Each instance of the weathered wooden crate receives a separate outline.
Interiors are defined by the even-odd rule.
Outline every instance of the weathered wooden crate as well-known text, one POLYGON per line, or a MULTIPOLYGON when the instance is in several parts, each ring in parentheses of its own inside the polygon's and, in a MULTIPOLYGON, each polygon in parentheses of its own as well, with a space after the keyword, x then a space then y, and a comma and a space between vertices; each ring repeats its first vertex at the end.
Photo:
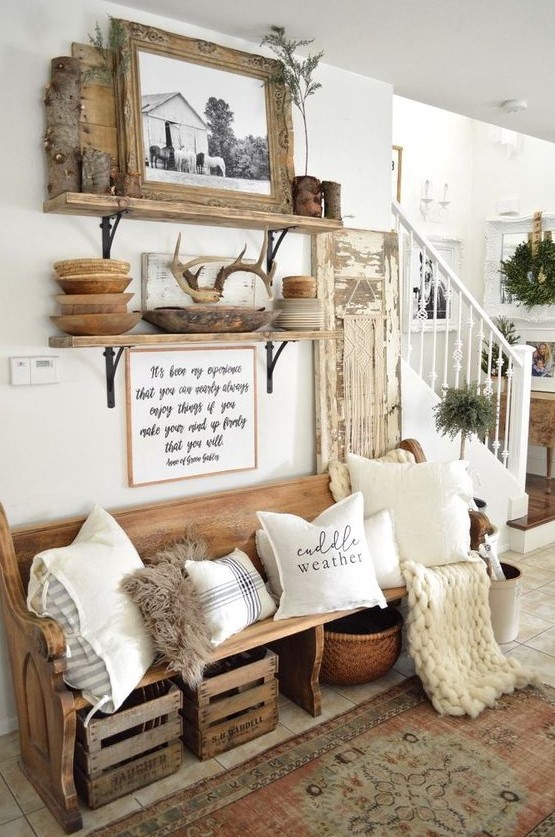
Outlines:
POLYGON ((278 718, 277 700, 278 694, 278 683, 277 678, 278 658, 275 653, 267 649, 264 657, 212 677, 206 677, 194 691, 182 685, 184 693, 182 714, 184 719, 183 741, 202 761, 276 729, 278 718))
POLYGON ((182 720, 180 714, 182 703, 182 691, 173 684, 167 692, 149 700, 148 695, 153 693, 151 687, 134 691, 129 702, 136 704, 110 715, 95 716, 85 727, 86 709, 77 712, 77 735, 74 772, 76 786, 80 794, 91 808, 96 808, 170 774, 178 770, 182 759, 182 720))

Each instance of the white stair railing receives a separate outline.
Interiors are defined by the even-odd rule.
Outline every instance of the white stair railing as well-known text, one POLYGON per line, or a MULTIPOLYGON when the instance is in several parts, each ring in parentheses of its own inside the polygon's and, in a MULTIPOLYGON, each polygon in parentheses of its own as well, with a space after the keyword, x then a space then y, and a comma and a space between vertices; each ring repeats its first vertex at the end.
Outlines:
POLYGON ((497 418, 491 433, 482 441, 492 453, 516 478, 521 486, 525 487, 531 376, 531 347, 510 345, 495 324, 472 296, 430 241, 417 231, 397 203, 393 202, 392 207, 399 244, 399 260, 401 275, 401 296, 402 352, 404 360, 423 378, 440 400, 448 388, 471 383, 481 392, 494 400, 497 418))

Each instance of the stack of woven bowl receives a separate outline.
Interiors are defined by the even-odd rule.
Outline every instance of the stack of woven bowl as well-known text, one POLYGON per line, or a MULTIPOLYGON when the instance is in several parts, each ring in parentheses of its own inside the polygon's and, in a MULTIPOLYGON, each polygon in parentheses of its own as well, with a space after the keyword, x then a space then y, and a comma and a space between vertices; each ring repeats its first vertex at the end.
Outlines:
POLYGON ((133 328, 141 318, 141 313, 127 312, 127 305, 133 294, 124 292, 132 280, 129 274, 130 264, 126 261, 96 258, 63 260, 55 263, 56 280, 64 293, 54 296, 60 307, 60 315, 50 317, 52 321, 63 331, 71 335, 89 336, 122 334, 133 328))
POLYGON ((322 301, 316 298, 317 291, 316 280, 313 276, 287 276, 282 279, 282 289, 283 299, 275 299, 273 308, 279 312, 276 321, 276 325, 287 330, 317 330, 322 328, 324 323, 324 315, 322 301))

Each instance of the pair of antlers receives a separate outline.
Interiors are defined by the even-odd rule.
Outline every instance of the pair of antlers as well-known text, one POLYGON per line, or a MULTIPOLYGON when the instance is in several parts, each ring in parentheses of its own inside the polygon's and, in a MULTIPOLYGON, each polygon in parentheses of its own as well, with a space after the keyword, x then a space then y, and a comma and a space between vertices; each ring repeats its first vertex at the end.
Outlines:
POLYGON ((201 256, 184 263, 179 262, 179 253, 181 238, 181 232, 178 236, 173 259, 170 266, 172 274, 183 291, 191 297, 195 303, 213 304, 219 301, 222 295, 225 282, 231 274, 241 271, 256 274, 262 281, 270 298, 272 294, 272 283, 277 264, 274 261, 269 271, 265 271, 262 266, 267 249, 268 239, 268 233, 266 230, 259 258, 255 263, 243 262, 242 259, 247 249, 246 245, 236 259, 228 265, 224 265, 219 269, 214 282, 213 288, 199 288, 198 283, 199 276, 203 268, 203 264, 211 262, 222 262, 222 258, 214 256, 201 256), (201 265, 194 274, 191 270, 193 266, 201 265))

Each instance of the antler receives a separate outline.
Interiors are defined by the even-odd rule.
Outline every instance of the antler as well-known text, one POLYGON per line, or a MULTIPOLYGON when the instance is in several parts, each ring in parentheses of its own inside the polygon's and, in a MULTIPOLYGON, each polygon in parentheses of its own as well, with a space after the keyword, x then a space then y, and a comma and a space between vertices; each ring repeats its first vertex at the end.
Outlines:
POLYGON ((246 250, 246 245, 238 256, 231 264, 224 266, 219 270, 213 287, 221 293, 225 282, 231 274, 238 271, 252 273, 258 276, 262 281, 270 298, 272 295, 272 283, 277 265, 274 261, 269 271, 264 271, 262 267, 262 263, 267 250, 268 236, 268 232, 266 229, 259 258, 256 263, 241 262, 246 250))
POLYGON ((195 303, 199 303, 212 304, 218 302, 221 296, 221 290, 217 289, 198 289, 198 278, 202 270, 202 265, 194 275, 190 270, 191 267, 202 262, 215 261, 221 261, 221 259, 214 257, 199 257, 184 264, 179 262, 178 258, 181 238, 181 232, 178 236, 173 259, 170 266, 171 272, 182 290, 192 298, 195 303))
POLYGON ((170 266, 172 274, 183 291, 190 296, 194 302, 215 303, 221 298, 225 282, 232 273, 241 271, 255 274, 261 279, 270 298, 272 294, 272 283, 277 265, 274 261, 269 271, 265 271, 262 267, 263 260, 267 250, 268 232, 266 229, 259 258, 255 263, 243 262, 242 260, 247 248, 246 244, 238 256, 231 264, 222 266, 218 272, 215 280, 213 289, 198 289, 198 278, 202 270, 202 265, 195 274, 191 272, 191 268, 199 264, 213 262, 221 262, 223 258, 215 256, 200 256, 180 264, 178 257, 181 238, 181 234, 178 235, 174 256, 170 266))

